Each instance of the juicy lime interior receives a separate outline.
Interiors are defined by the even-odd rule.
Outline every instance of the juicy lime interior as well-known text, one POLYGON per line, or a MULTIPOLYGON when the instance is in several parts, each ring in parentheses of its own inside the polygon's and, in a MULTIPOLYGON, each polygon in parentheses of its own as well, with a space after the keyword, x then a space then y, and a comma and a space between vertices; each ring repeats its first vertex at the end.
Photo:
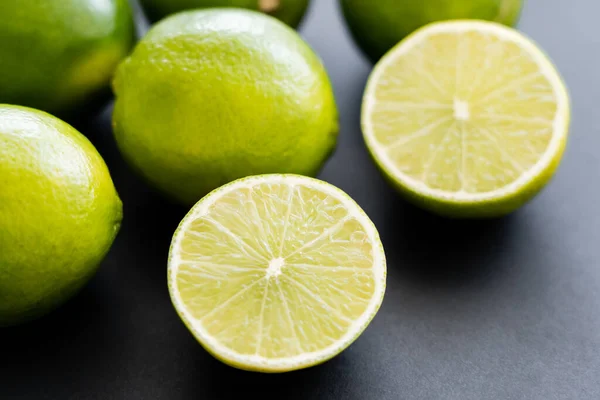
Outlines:
POLYGON ((316 187, 284 181, 267 182, 236 187, 195 208, 175 236, 171 257, 172 291, 177 293, 175 304, 181 303, 185 318, 191 321, 192 328, 200 330, 200 340, 210 337, 217 343, 213 347, 225 348, 235 354, 256 359, 287 359, 326 350, 353 335, 357 336, 377 309, 383 293, 384 262, 380 242, 370 222, 365 222, 366 216, 346 200, 316 187))
POLYGON ((368 100, 366 116, 374 144, 386 164, 405 179, 434 190, 468 195, 495 191, 513 183, 534 166, 548 149, 554 134, 559 101, 552 81, 539 57, 520 41, 507 36, 508 28, 476 29, 482 25, 474 24, 472 29, 441 29, 411 41, 409 45, 399 47, 384 59, 368 100))

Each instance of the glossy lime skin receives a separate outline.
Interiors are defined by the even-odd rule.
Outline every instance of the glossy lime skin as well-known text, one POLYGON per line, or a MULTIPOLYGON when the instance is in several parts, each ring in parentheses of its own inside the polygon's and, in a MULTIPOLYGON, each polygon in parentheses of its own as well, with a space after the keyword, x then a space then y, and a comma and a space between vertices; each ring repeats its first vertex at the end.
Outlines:
POLYGON ((518 21, 524 0, 375 0, 339 0, 348 27, 352 36, 356 43, 372 62, 376 62, 390 49, 400 41, 418 28, 436 21, 458 19, 480 19, 498 22, 513 27, 518 21))
POLYGON ((309 4, 309 0, 141 0, 142 5, 147 15, 152 21, 156 21, 166 16, 180 11, 204 8, 210 8, 235 7, 264 12, 277 18, 292 27, 296 28, 301 22, 309 4))
POLYGON ((68 124, 44 112, 18 106, 0 105, 0 326, 19 324, 44 315, 69 299, 91 278, 110 247, 119 229, 122 217, 122 205, 103 159, 87 139, 68 124))
POLYGON ((130 51, 134 41, 134 27, 131 10, 127 0, 0 0, 0 103, 15 104, 37 108, 61 116, 72 116, 108 88, 118 62, 130 51))
POLYGON ((337 111, 332 87, 321 61, 296 32, 276 19, 254 11, 227 8, 186 12, 173 15, 155 25, 118 69, 114 85, 116 100, 113 116, 115 138, 122 153, 132 166, 151 184, 181 203, 193 204, 210 191, 228 182, 245 176, 268 173, 292 173, 315 176, 336 146, 338 130, 337 111))

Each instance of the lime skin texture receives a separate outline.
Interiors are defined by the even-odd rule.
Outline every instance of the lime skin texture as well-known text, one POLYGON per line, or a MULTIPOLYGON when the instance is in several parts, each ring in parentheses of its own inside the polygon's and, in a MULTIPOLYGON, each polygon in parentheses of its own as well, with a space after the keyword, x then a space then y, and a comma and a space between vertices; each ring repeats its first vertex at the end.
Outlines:
POLYGON ((361 120, 363 136, 373 160, 384 176, 401 195, 419 207, 448 218, 498 218, 514 212, 535 198, 553 178, 560 165, 568 140, 571 115, 571 103, 567 85, 552 62, 536 44, 516 30, 494 22, 469 20, 454 20, 433 23, 417 30, 387 53, 377 64, 369 79, 364 93, 361 120), (408 140, 395 148, 403 150, 400 157, 391 156, 381 138, 409 136, 414 127, 430 126, 422 142, 408 140), (469 72, 478 69, 479 60, 490 61, 477 80, 485 90, 473 90, 469 72), (461 53, 468 56, 458 61, 450 36, 454 34, 454 43, 470 43, 470 49, 461 53), (423 59, 418 72, 425 78, 410 79, 414 59, 423 59), (488 53, 488 39, 502 46, 495 58, 488 53), (458 108, 465 93, 469 99, 466 119, 458 108), (411 95, 412 107, 400 107, 407 93, 420 93, 422 97, 411 95), (427 117, 431 121, 446 119, 449 125, 421 124, 427 117), (411 172, 414 165, 423 166, 428 174, 411 172), (392 114, 384 112, 391 103, 397 105, 392 114), (455 70, 439 68, 441 64, 457 66, 455 70), (519 80, 525 75, 532 83, 523 85, 519 80), (442 58, 436 50, 444 47, 448 50, 442 58), (442 178, 427 181, 434 173, 442 178), (535 147, 531 144, 531 138, 538 138, 535 147), (446 42, 435 41, 440 35, 446 42), (487 136, 477 136, 483 131, 487 136), (492 81, 494 86, 486 87, 492 81))
POLYGON ((376 0, 339 0, 347 25, 356 44, 372 62, 376 62, 391 48, 415 30, 432 22, 456 19, 478 19, 498 22, 513 27, 518 21, 524 0, 376 0))
POLYGON ((90 142, 70 125, 44 112, 20 106, 0 105, 0 326, 15 325, 35 319, 53 310, 77 293, 95 273, 119 230, 122 217, 122 205, 104 161, 90 142))
POLYGON ((70 118, 100 102, 110 93, 110 83, 115 69, 121 59, 130 51, 135 39, 134 25, 128 0, 27 0, 11 1, 0 1, 0 16, 2 20, 0 27, 0 103, 15 104, 36 108, 64 118, 70 118))
POLYGON ((312 176, 316 175, 335 148, 338 132, 338 114, 331 84, 321 60, 294 30, 272 17, 254 11, 226 8, 178 13, 157 23, 138 44, 132 54, 119 67, 113 84, 116 100, 113 116, 114 133, 118 147, 130 165, 152 185, 179 202, 191 205, 215 188, 241 177, 267 173, 293 173, 312 176))
POLYGON ((151 21, 157 21, 168 15, 187 10, 206 8, 217 8, 230 7, 243 8, 251 10, 260 11, 275 17, 290 26, 294 28, 299 26, 309 5, 309 0, 140 0, 146 14, 151 21))

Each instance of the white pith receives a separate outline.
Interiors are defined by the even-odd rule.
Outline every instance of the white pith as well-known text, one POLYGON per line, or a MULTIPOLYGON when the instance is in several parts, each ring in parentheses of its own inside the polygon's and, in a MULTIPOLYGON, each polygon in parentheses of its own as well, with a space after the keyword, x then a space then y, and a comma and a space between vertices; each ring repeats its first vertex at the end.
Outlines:
MULTIPOLYGON (((168 281, 173 304, 195 336, 210 352, 231 363, 250 369, 277 371, 283 371, 313 365, 326 360, 339 353, 357 338, 377 312, 384 294, 386 269, 384 253, 375 227, 357 204, 339 189, 316 179, 292 175, 265 175, 246 178, 228 184, 213 192, 196 204, 180 224, 174 236, 169 257, 168 281), (193 317, 182 300, 179 292, 176 288, 175 282, 181 261, 177 253, 184 235, 190 224, 199 217, 205 215, 210 206, 226 194, 239 188, 250 187, 259 183, 299 185, 316 189, 336 198, 346 206, 349 215, 361 223, 368 235, 370 241, 373 245, 373 271, 375 287, 374 293, 364 313, 354 321, 343 337, 334 344, 315 352, 306 352, 296 356, 283 358, 268 358, 263 356, 240 354, 223 345, 205 330, 200 321, 193 317)), ((266 279, 276 279, 285 265, 282 259, 272 259, 266 271, 266 279)))
POLYGON ((470 116, 469 106, 468 102, 462 100, 458 98, 456 98, 455 97, 453 106, 454 110, 454 118, 458 120, 466 121, 469 120, 470 116))
MULTIPOLYGON (((392 177, 411 190, 427 197, 447 200, 458 203, 480 202, 507 197, 519 192, 544 171, 552 162, 555 156, 559 152, 568 132, 569 104, 568 95, 562 80, 551 63, 533 42, 516 31, 496 23, 477 21, 450 21, 430 25, 412 34, 383 57, 375 68, 368 82, 365 92, 362 113, 362 125, 365 142, 380 164, 392 177), (540 73, 549 81, 553 91, 557 109, 552 125, 552 137, 547 148, 535 165, 522 173, 518 178, 509 184, 492 191, 473 193, 462 191, 448 191, 429 187, 425 183, 402 172, 391 159, 383 146, 376 140, 369 118, 376 106, 375 91, 378 83, 387 69, 399 58, 413 49, 430 36, 440 33, 458 33, 470 31, 482 32, 494 36, 503 41, 516 43, 530 55, 539 68, 540 73)), ((463 104, 460 99, 455 99, 454 112, 457 120, 467 120, 469 116, 468 104, 463 104)))

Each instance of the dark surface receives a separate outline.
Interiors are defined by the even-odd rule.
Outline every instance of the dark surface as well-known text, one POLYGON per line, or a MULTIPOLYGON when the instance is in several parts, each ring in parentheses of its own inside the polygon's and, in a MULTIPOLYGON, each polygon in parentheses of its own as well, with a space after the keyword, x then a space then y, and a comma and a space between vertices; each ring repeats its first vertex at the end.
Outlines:
POLYGON ((485 399, 600 400, 600 190, 598 183, 600 140, 599 106, 600 36, 597 20, 600 7, 596 0, 529 0, 519 27, 540 44, 555 61, 569 85, 573 103, 571 139, 562 165, 554 181, 531 203, 507 219, 483 222, 453 222, 433 217, 406 204, 386 185, 369 159, 359 131, 359 112, 362 92, 370 67, 350 42, 333 0, 315 0, 301 32, 323 58, 336 89, 342 129, 338 150, 320 176, 355 197, 379 228, 388 258, 388 288, 382 308, 368 329, 348 350, 323 366, 284 375, 264 375, 239 371, 223 365, 204 352, 180 322, 169 301, 166 280, 166 258, 172 232, 187 210, 164 201, 133 175, 115 149, 107 110, 98 120, 77 126, 93 141, 106 160, 125 205, 125 220, 120 234, 96 278, 70 303, 42 320, 17 328, 0 330, 0 399, 164 400, 238 398, 254 393, 265 399, 400 399, 481 400, 485 399))

